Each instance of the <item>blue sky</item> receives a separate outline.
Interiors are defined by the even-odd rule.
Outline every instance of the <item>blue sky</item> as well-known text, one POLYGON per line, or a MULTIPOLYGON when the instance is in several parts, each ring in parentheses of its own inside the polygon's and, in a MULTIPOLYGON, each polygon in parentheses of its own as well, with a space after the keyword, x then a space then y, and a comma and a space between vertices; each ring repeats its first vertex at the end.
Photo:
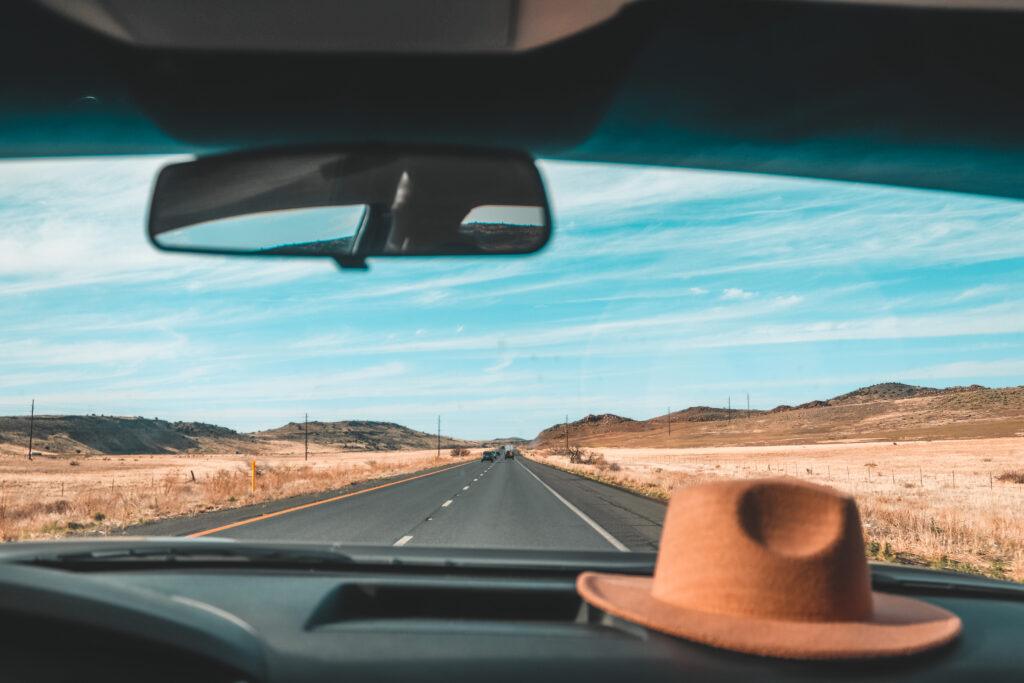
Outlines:
POLYGON ((973 383, 999 386, 1024 384, 1024 281, 1024 203, 1009 200, 853 184, 677 169, 541 162, 555 217, 555 235, 546 249, 536 256, 474 259, 377 259, 368 272, 341 272, 328 260, 246 259, 160 253, 143 236, 144 217, 153 176, 168 158, 9 161, 0 165, 0 414, 25 413, 32 397, 42 413, 103 413, 207 421, 245 430, 278 426, 291 420, 379 419, 432 432, 440 413, 445 433, 462 437, 531 436, 563 417, 608 412, 639 418, 698 404, 743 406, 747 392, 756 409, 826 398, 871 383, 894 380, 938 386, 973 383))

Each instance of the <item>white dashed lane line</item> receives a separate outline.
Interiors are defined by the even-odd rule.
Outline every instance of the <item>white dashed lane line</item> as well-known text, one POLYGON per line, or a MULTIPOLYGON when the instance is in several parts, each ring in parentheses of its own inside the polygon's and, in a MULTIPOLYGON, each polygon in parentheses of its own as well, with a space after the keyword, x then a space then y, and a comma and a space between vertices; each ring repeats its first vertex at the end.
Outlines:
POLYGON ((394 546, 403 546, 410 541, 414 537, 411 535, 404 536, 394 543, 394 546))
POLYGON ((444 503, 443 502, 442 507, 447 507, 453 503, 453 501, 451 498, 444 503))
POLYGON ((468 486, 464 486, 462 490, 468 490, 469 486, 467 485, 468 486))

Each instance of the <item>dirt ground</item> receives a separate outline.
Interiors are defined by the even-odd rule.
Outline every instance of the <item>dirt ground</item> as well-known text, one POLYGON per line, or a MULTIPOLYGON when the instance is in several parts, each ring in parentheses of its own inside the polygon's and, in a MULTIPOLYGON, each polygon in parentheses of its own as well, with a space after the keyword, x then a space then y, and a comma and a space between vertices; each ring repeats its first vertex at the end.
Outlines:
POLYGON ((680 487, 714 479, 789 476, 833 486, 854 495, 860 508, 869 554, 876 559, 978 572, 997 577, 1024 580, 1024 484, 998 478, 1006 472, 1024 472, 1024 438, 993 438, 970 440, 820 444, 812 445, 678 448, 597 448, 589 452, 595 464, 570 466, 564 456, 535 453, 541 460, 664 498, 680 487))

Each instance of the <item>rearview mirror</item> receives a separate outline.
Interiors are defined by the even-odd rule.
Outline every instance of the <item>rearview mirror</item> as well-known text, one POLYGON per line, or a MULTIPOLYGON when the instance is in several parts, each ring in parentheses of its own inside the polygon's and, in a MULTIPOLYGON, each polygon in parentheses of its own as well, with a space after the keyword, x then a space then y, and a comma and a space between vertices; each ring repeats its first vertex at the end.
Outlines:
POLYGON ((543 247, 550 237, 550 213, 541 178, 531 158, 505 153, 372 149, 347 151, 256 152, 209 157, 167 166, 158 175, 150 208, 148 235, 157 248, 174 251, 271 256, 329 256, 345 267, 364 267, 367 256, 480 255, 529 254, 543 247))

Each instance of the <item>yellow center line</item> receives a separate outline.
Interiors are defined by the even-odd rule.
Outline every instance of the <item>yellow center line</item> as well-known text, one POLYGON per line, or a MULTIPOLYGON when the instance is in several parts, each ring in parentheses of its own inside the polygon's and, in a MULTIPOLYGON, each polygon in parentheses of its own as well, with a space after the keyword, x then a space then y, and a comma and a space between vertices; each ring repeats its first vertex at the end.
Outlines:
POLYGON ((466 462, 423 474, 341 495, 334 497, 266 514, 207 530, 189 534, 185 537, 199 537, 262 520, 309 508, 392 486, 429 476, 469 464, 471 462, 466 462))

